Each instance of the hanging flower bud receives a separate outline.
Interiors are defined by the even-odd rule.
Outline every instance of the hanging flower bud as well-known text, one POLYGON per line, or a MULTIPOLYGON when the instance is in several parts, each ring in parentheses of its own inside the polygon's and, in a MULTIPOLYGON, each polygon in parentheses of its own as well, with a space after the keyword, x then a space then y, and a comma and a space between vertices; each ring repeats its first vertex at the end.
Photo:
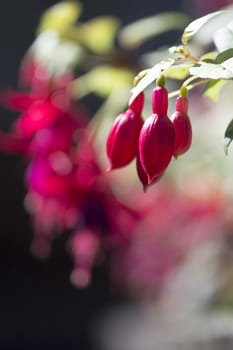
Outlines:
POLYGON ((160 115, 165 116, 167 115, 168 105, 168 93, 165 87, 159 86, 157 86, 152 92, 152 113, 160 115))
POLYGON ((142 116, 137 114, 130 109, 118 116, 115 121, 111 129, 107 139, 106 146, 107 155, 109 159, 110 163, 108 170, 109 171, 115 168, 123 167, 131 162, 135 158, 137 151, 139 135, 143 122, 142 116))
MULTIPOLYGON (((147 174, 144 169, 141 163, 141 161, 139 155, 137 155, 136 160, 136 167, 138 176, 141 183, 142 183, 144 192, 145 192, 149 184, 148 183, 148 178, 147 174)), ((160 180, 160 179, 163 175, 163 171, 162 173, 155 176, 151 184, 153 184, 160 180)))
POLYGON ((153 113, 145 122, 141 130, 139 138, 139 156, 141 164, 147 175, 148 179, 148 184, 152 184, 154 180, 164 172, 168 165, 172 157, 175 143, 175 132, 172 123, 167 115, 168 101, 168 97, 167 90, 163 87, 156 87, 152 93, 152 109, 153 113))
POLYGON ((174 150, 173 154, 176 159, 179 155, 180 155, 185 153, 190 147, 192 140, 192 130, 191 123, 189 117, 187 113, 188 109, 188 101, 187 97, 179 96, 176 101, 176 110, 171 117, 171 120, 173 124, 175 130, 176 138, 174 150))
MULTIPOLYGON (((141 115, 144 104, 144 94, 142 91, 133 101, 130 105, 129 103, 129 109, 130 109, 135 112, 135 114, 141 115)), ((133 91, 132 89, 131 94, 133 91)))

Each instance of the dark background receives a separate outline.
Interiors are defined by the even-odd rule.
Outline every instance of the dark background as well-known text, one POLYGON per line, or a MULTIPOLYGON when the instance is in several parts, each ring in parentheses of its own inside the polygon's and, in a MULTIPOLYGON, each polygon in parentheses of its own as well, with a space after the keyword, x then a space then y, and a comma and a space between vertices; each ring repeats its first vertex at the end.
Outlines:
MULTIPOLYGON (((110 306, 124 300, 111 290, 106 266, 94 270, 93 283, 87 290, 77 290, 69 283, 69 274, 73 264, 64 250, 65 236, 55 242, 52 256, 45 262, 39 262, 30 255, 29 248, 32 235, 30 227, 30 219, 23 209, 23 200, 25 192, 22 179, 23 169, 23 164, 20 157, 0 154, 0 207, 1 211, 0 222, 0 349, 22 349, 26 350, 49 349, 78 349, 82 350, 97 349, 90 336, 93 319, 101 312, 110 306)), ((21 59, 25 52, 32 42, 40 14, 49 6, 55 4, 55 1, 11 0, 5 1, 1 0, 0 11, 0 86, 17 87, 17 73, 21 59)), ((180 8, 180 1, 161 1, 147 0, 141 1, 129 0, 101 1, 85 0, 82 20, 104 14, 110 14, 118 16, 124 24, 141 17, 148 16, 164 10, 176 10, 180 8)), ((10 124, 11 116, 2 111, 0 125, 6 126, 10 124)))

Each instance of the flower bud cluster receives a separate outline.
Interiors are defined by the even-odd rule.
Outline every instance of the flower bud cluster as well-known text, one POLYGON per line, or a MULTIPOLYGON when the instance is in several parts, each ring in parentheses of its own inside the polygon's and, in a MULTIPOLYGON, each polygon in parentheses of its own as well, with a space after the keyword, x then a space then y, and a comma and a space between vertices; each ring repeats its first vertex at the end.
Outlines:
POLYGON ((128 109, 117 117, 108 135, 106 146, 107 154, 110 164, 108 170, 122 167, 128 164, 136 157, 136 167, 138 176, 145 190, 149 184, 150 185, 158 181, 162 176, 166 170, 173 156, 176 158, 187 151, 190 147, 192 138, 192 132, 191 123, 188 114, 188 100, 186 96, 179 96, 176 101, 176 109, 170 119, 167 114, 168 108, 168 94, 167 89, 163 86, 158 86, 152 90, 152 114, 144 121, 142 117, 142 111, 144 103, 144 95, 142 91, 130 105, 128 109))

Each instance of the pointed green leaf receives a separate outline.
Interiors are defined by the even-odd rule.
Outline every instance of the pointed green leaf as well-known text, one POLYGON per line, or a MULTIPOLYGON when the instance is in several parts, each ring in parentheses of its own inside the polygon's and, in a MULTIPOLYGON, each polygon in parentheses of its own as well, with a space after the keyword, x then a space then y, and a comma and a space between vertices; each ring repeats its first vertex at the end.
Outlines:
POLYGON ((133 73, 128 70, 120 68, 115 68, 107 65, 97 66, 99 67, 94 68, 87 73, 80 77, 79 78, 77 83, 81 90, 83 94, 89 93, 91 92, 96 94, 103 98, 107 97, 111 94, 113 90, 121 89, 126 87, 130 88, 132 84, 133 77, 133 73))
POLYGON ((217 55, 217 51, 210 51, 212 52, 208 52, 203 55, 200 57, 200 61, 213 60, 215 59, 217 55))
POLYGON ((172 79, 182 80, 186 78, 189 74, 189 70, 191 66, 192 68, 192 64, 186 63, 184 64, 174 65, 168 68, 165 73, 165 76, 172 79))
POLYGON ((223 11, 218 11, 211 13, 197 19, 191 22, 185 29, 182 36, 182 43, 185 45, 189 44, 188 43, 199 30, 207 23, 216 16, 221 14, 225 12, 223 11))
POLYGON ((232 141, 232 139, 228 138, 224 138, 224 151, 227 156, 228 154, 228 150, 230 145, 232 141))
POLYGON ((170 59, 172 60, 163 61, 157 64, 150 69, 148 71, 146 75, 141 79, 133 90, 133 92, 130 99, 129 103, 130 105, 133 101, 138 95, 140 93, 145 89, 154 81, 159 77, 162 72, 166 72, 166 70, 170 67, 171 67, 174 62, 174 60, 170 59))
POLYGON ((48 30, 55 30, 59 32, 59 33, 62 32, 76 21, 80 15, 82 11, 82 7, 81 3, 72 1, 63 1, 51 7, 42 15, 38 30, 40 32, 48 30))
POLYGON ((122 46, 129 48, 133 48, 137 47, 142 44, 147 40, 154 36, 158 35, 167 31, 174 30, 182 29, 187 23, 188 19, 187 15, 181 13, 175 12, 167 12, 156 15, 138 20, 124 27, 119 33, 119 40, 122 46))
POLYGON ((219 95, 221 88, 225 85, 227 81, 222 79, 217 79, 219 80, 211 80, 207 85, 204 91, 204 95, 209 97, 209 98, 215 102, 218 100, 219 95))
MULTIPOLYGON (((232 66, 232 71, 226 67, 222 65, 224 64, 228 62, 226 61, 221 64, 221 65, 219 64, 204 62, 200 62, 194 66, 190 68, 190 74, 196 76, 200 78, 219 79, 232 79, 233 77, 233 68, 232 66)), ((233 62, 229 62, 229 66, 232 65, 233 62)))
POLYGON ((232 73, 233 75, 233 57, 231 58, 230 58, 226 60, 223 62, 222 62, 221 66, 225 69, 232 73))
MULTIPOLYGON (((218 54, 218 56, 216 58, 216 63, 220 64, 229 59, 233 57, 233 48, 230 48, 218 54)), ((233 45, 233 40, 232 42, 233 45)), ((233 37, 231 38, 233 39, 233 37)))
POLYGON ((233 140, 233 118, 229 123, 225 131, 224 138, 224 150, 227 156, 228 153, 228 149, 230 145, 233 140))
POLYGON ((85 46, 92 51, 99 54, 105 53, 112 49, 116 33, 120 25, 119 21, 116 17, 110 16, 100 16, 102 17, 95 18, 85 23, 78 27, 77 33, 78 35, 77 39, 85 46))

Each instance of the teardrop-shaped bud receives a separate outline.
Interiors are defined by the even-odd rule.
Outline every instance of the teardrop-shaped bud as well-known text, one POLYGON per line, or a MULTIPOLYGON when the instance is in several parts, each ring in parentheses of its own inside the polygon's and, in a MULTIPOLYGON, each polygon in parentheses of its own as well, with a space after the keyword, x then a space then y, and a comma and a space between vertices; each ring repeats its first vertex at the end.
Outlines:
POLYGON ((165 171, 172 157, 175 143, 175 133, 173 125, 168 116, 164 115, 152 114, 145 122, 141 130, 139 138, 139 155, 142 166, 146 173, 148 177, 148 184, 151 184, 155 178, 165 171))
MULTIPOLYGON (((129 109, 131 109, 136 114, 140 115, 142 112, 142 110, 144 106, 144 94, 142 91, 133 101, 130 105, 129 103, 129 109)), ((133 91, 132 89, 131 93, 131 95, 133 91)))
POLYGON ((192 130, 191 123, 189 117, 187 113, 188 109, 188 101, 186 97, 181 96, 177 98, 176 105, 176 110, 171 117, 171 120, 173 124, 175 131, 176 138, 174 150, 173 154, 176 159, 179 155, 183 154, 190 148, 192 140, 192 130))
MULTIPOLYGON (((139 179, 143 186, 144 193, 146 191, 148 186, 149 186, 148 180, 148 176, 141 163, 141 161, 139 155, 139 153, 136 158, 136 168, 139 179)), ((160 180, 160 179, 163 175, 163 172, 154 177, 152 183, 150 185, 155 183, 160 180)))
POLYGON ((152 112, 153 114, 164 115, 162 116, 167 115, 168 105, 168 93, 165 87, 159 86, 158 86, 152 90, 152 112))
POLYGON ((175 110, 179 112, 187 113, 188 111, 188 98, 186 97, 181 96, 177 97, 176 101, 176 105, 175 110))
POLYGON ((111 129, 107 139, 106 146, 107 155, 109 159, 110 163, 108 170, 109 171, 115 168, 123 167, 131 162, 135 157, 137 152, 139 135, 143 122, 141 115, 138 115, 130 109, 118 116, 115 121, 111 129))
POLYGON ((172 122, 175 130, 176 138, 174 150, 173 154, 175 158, 183 154, 190 148, 192 140, 192 129, 190 120, 187 114, 181 112, 175 111, 171 117, 172 122))

